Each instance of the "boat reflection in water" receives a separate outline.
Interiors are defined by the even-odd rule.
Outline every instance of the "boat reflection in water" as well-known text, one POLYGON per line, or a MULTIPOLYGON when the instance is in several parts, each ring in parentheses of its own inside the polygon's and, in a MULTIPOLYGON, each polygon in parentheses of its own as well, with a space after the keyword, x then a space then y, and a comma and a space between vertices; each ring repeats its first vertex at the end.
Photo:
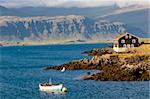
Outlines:
POLYGON ((39 91, 39 94, 41 98, 55 99, 61 98, 65 99, 66 97, 66 92, 58 92, 54 91, 56 92, 48 91, 39 91))

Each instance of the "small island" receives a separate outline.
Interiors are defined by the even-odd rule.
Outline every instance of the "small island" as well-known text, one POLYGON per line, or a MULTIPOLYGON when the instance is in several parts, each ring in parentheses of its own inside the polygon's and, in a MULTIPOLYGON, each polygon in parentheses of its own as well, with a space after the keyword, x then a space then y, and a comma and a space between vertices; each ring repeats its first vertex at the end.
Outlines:
POLYGON ((68 63, 63 64, 58 66, 48 67, 44 68, 44 70, 54 69, 57 70, 61 70, 64 66, 66 69, 67 70, 75 70, 86 69, 90 70, 94 69, 100 71, 96 73, 92 73, 88 72, 86 76, 82 77, 82 80, 92 80, 111 81, 145 81, 150 80, 150 44, 145 41, 146 42, 140 42, 139 44, 139 38, 131 34, 127 33, 125 33, 115 38, 114 44, 113 47, 101 48, 96 48, 92 50, 83 52, 83 53, 93 57, 93 58, 89 60, 85 58, 84 58, 80 60, 74 60, 68 63))

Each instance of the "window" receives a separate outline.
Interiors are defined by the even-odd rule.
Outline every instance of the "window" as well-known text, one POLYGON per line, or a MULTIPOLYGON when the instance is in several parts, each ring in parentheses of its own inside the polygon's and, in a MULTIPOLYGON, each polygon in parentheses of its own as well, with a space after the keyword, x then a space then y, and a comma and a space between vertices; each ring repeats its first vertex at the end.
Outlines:
POLYGON ((131 44, 131 48, 135 47, 134 46, 134 44, 131 44))
POLYGON ((126 44, 123 44, 123 47, 126 47, 126 44))
POLYGON ((121 41, 122 44, 126 42, 125 41, 123 38, 121 41))
POLYGON ((132 43, 136 43, 136 39, 132 39, 132 43))

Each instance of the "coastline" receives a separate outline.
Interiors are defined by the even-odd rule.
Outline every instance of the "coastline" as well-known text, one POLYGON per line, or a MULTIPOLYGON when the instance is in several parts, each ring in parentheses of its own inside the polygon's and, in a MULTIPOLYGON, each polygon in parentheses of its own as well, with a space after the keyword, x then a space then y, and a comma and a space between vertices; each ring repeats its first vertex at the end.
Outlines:
POLYGON ((89 70, 98 70, 102 72, 94 74, 90 73, 87 73, 87 76, 83 76, 85 77, 80 80, 92 80, 111 81, 141 81, 146 80, 144 81, 150 80, 150 44, 144 44, 139 47, 140 48, 135 48, 125 53, 117 53, 112 50, 112 48, 93 49, 94 50, 89 51, 85 51, 84 54, 86 54, 93 57, 93 58, 89 60, 85 58, 78 60, 74 60, 70 62, 61 65, 50 67, 45 67, 44 70, 54 69, 57 70, 61 70, 64 66, 66 69, 67 70, 89 70))
MULTIPOLYGON (((40 41, 31 41, 33 40, 29 41, 31 40, 27 41, 0 41, 0 46, 7 46, 5 47, 10 46, 33 46, 48 45, 54 45, 61 44, 59 45, 63 44, 61 45, 74 44, 89 44, 104 43, 112 43, 114 42, 110 39, 101 39, 99 40, 65 40, 67 41, 61 40, 54 40, 40 41)), ((150 38, 143 38, 142 37, 141 42, 150 43, 150 38)))
POLYGON ((5 42, 7 41, 0 41, 0 46, 33 46, 48 45, 55 45, 59 44, 60 45, 75 44, 89 44, 104 43, 112 43, 112 41, 110 40, 89 40, 81 41, 77 40, 73 41, 65 41, 59 40, 61 41, 13 41, 7 42, 9 41, 5 42))

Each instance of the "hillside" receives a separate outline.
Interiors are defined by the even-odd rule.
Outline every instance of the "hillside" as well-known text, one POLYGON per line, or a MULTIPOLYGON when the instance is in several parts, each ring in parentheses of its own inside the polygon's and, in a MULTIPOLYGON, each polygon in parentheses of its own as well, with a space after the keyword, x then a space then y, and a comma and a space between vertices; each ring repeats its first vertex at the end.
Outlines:
POLYGON ((68 16, 46 17, 47 16, 39 17, 26 17, 6 16, 1 16, 0 19, 0 31, 1 29, 0 36, 0 40, 9 41, 20 41, 25 40, 23 41, 30 40, 35 41, 54 40, 66 40, 64 41, 71 40, 103 40, 110 39, 117 35, 119 34, 117 33, 123 33, 127 31, 130 32, 138 34, 142 33, 141 30, 132 28, 133 29, 132 31, 128 31, 129 26, 123 23, 119 22, 110 22, 106 20, 100 19, 102 20, 95 20, 87 17, 74 15, 70 15, 68 16))
MULTIPOLYGON (((127 10, 124 10, 126 11, 121 10, 114 12, 113 12, 108 15, 104 16, 104 18, 110 21, 117 21, 125 23, 129 25, 130 26, 141 29, 144 33, 144 34, 149 35, 149 31, 150 31, 149 25, 150 21, 149 16, 149 12, 150 8, 147 8, 143 9, 145 8, 141 9, 127 10)), ((150 37, 150 36, 147 36, 149 37, 150 37)))
POLYGON ((97 18, 96 17, 101 15, 106 14, 119 8, 117 5, 112 5, 108 6, 94 7, 87 8, 89 7, 85 8, 81 8, 73 7, 69 8, 59 7, 34 7, 30 6, 18 8, 9 8, 2 6, 0 6, 0 12, 1 10, 0 16, 11 16, 26 17, 41 16, 65 16, 74 14, 77 15, 85 16, 93 18, 97 18))

